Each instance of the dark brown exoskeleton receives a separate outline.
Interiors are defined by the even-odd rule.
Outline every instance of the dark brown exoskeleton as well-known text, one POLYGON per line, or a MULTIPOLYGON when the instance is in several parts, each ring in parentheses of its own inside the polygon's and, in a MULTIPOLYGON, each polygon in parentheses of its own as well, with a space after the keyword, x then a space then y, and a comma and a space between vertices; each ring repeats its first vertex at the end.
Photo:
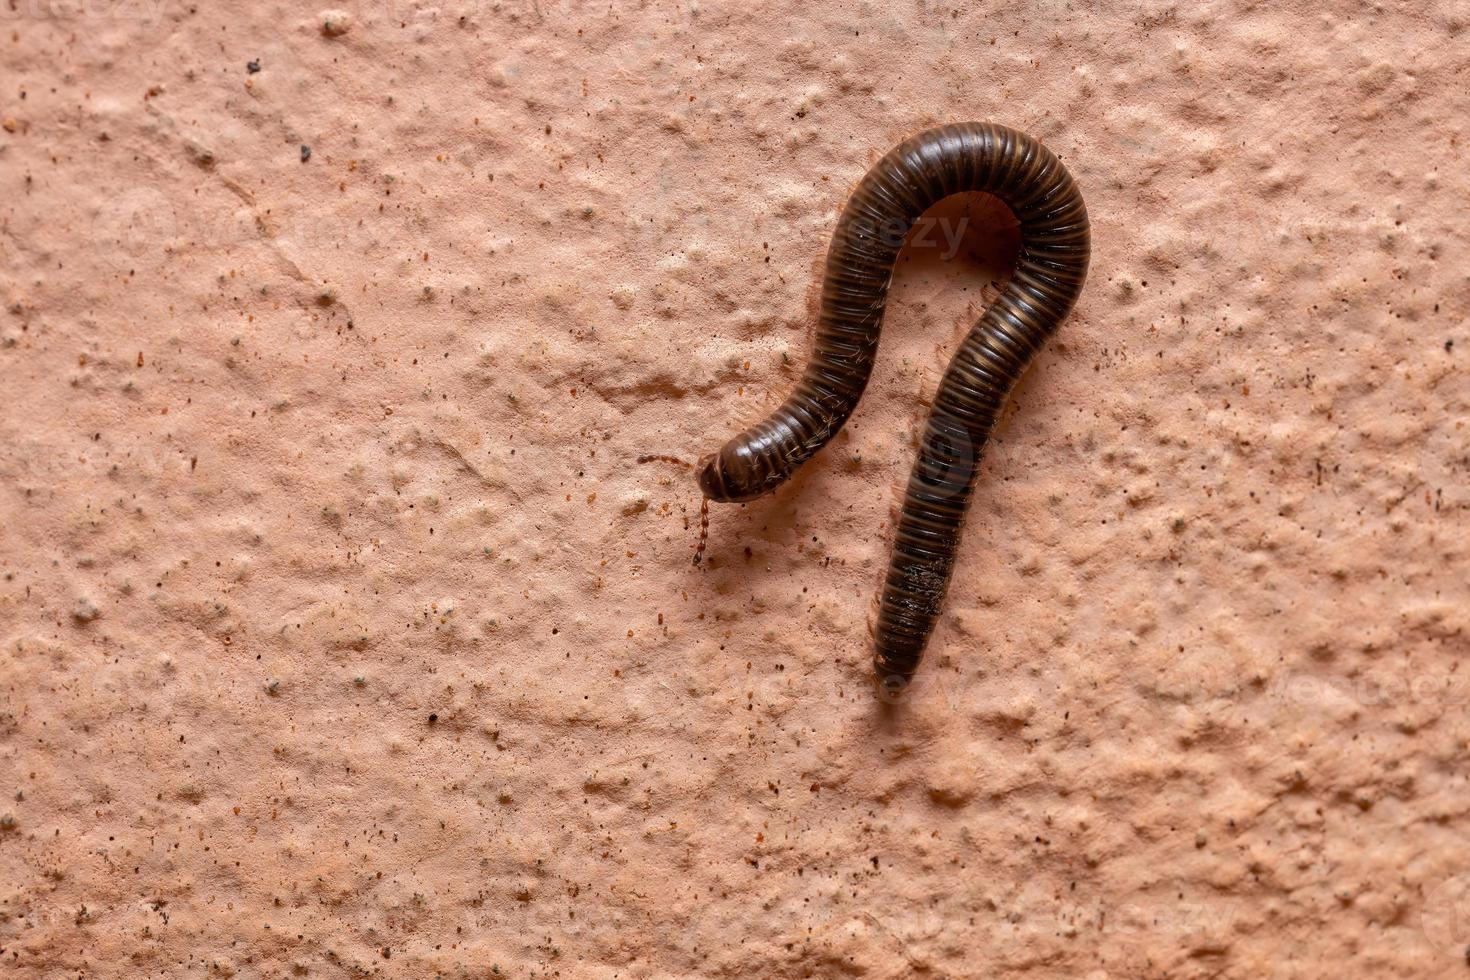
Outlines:
POLYGON ((854 410, 872 371, 888 289, 902 241, 891 229, 908 229, 932 205, 953 193, 989 192, 1010 208, 1019 223, 1021 246, 1015 271, 1002 294, 981 315, 947 368, 928 418, 899 519, 876 628, 875 670, 888 691, 901 690, 914 675, 943 602, 982 452, 1007 395, 1039 349, 1071 310, 1082 288, 1090 257, 1089 226, 1083 198, 1067 170, 1040 142, 1020 132, 990 123, 963 123, 927 130, 899 144, 870 169, 844 208, 828 250, 815 348, 798 387, 770 417, 741 433, 697 464, 698 484, 708 501, 747 501, 772 491, 833 437, 854 410))

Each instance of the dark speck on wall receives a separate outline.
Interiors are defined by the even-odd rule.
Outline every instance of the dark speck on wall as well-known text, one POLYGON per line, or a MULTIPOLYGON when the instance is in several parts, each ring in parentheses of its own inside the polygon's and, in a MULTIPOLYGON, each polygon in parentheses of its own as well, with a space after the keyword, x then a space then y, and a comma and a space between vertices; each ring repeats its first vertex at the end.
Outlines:
POLYGON ((248 74, 254 74, 261 71, 261 65, 259 59, 253 59, 247 63, 246 68, 248 74))
POLYGON ((310 160, 312 151, 309 145, 302 144, 300 148, 300 158, 302 163, 308 162, 310 160))

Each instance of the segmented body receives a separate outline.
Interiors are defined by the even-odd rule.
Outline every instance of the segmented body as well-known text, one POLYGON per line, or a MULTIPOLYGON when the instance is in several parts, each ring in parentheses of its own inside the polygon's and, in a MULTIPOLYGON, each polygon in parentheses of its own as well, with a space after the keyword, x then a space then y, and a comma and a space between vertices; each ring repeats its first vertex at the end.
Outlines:
POLYGON ((699 484, 708 500, 742 502, 772 491, 832 438, 854 410, 872 371, 888 288, 905 233, 928 208, 945 197, 967 191, 989 192, 1009 207, 1020 225, 1021 247, 1015 271, 1005 289, 974 325, 946 370, 922 436, 918 460, 908 483, 881 601, 875 639, 875 670, 889 687, 902 687, 914 674, 941 609, 983 450, 1007 395, 1037 351, 1071 310, 1083 286, 1090 253, 1088 218, 1082 197, 1068 171, 1040 142, 1020 132, 987 122, 947 125, 917 134, 890 151, 869 170, 847 203, 830 243, 821 297, 820 319, 813 354, 796 389, 771 416, 741 433, 699 464, 699 484))

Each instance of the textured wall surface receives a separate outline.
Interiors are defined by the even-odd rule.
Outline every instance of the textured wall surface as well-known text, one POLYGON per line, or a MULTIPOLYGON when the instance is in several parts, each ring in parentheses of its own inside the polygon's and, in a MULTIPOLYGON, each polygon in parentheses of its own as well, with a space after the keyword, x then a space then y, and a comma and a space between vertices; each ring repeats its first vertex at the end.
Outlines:
POLYGON ((1470 330, 1469 6, 1462 2, 843 4, 542 0, 368 0, 349 8, 172 0, 7 0, 0 12, 0 964, 14 977, 1181 977, 1464 976, 1470 935, 1470 667, 1470 330), (946 613, 911 698, 890 706, 873 695, 866 628, 926 397, 1015 246, 992 204, 961 201, 964 247, 906 252, 873 385, 844 435, 772 499, 713 510, 707 563, 692 566, 700 503, 688 471, 638 455, 698 456, 772 407, 792 384, 810 345, 816 276, 838 208, 871 161, 905 135, 941 121, 988 118, 1034 133, 1061 155, 1084 189, 1094 224, 1093 274, 1079 306, 1018 389, 986 461, 946 613))

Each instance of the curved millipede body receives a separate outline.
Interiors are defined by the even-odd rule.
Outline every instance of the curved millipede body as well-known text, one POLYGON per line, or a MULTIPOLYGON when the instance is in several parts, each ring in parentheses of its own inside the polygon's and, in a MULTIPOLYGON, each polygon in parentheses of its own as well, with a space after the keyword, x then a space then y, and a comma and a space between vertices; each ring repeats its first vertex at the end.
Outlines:
POLYGON ((770 492, 830 440, 850 416, 867 383, 873 365, 888 288, 905 233, 928 208, 950 194, 987 191, 1009 207, 1020 225, 1021 246, 1014 274, 1004 290, 975 323, 944 374, 922 437, 917 463, 907 486, 876 628, 875 669, 887 688, 900 689, 914 674, 941 607, 982 451, 1007 395, 1031 359, 1073 307, 1083 285, 1090 254, 1088 218, 1082 197, 1068 171, 1042 143, 1020 132, 990 123, 963 123, 927 130, 901 143, 871 168, 846 204, 828 249, 814 352, 796 389, 770 417, 741 433, 698 464, 698 480, 706 499, 743 502, 770 492))

